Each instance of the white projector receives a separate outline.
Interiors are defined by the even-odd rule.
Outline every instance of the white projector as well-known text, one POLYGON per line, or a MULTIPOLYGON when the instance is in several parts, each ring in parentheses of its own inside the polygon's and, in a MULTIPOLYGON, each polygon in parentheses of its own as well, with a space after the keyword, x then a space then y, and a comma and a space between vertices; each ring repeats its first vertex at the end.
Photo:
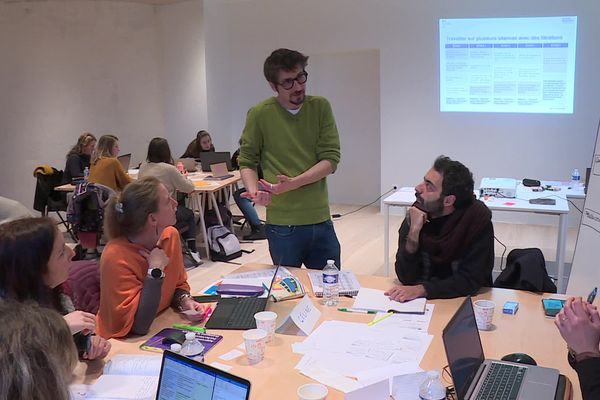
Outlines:
POLYGON ((490 196, 508 198, 515 198, 516 196, 517 180, 510 178, 492 178, 484 177, 481 182, 480 187, 480 196, 490 196))

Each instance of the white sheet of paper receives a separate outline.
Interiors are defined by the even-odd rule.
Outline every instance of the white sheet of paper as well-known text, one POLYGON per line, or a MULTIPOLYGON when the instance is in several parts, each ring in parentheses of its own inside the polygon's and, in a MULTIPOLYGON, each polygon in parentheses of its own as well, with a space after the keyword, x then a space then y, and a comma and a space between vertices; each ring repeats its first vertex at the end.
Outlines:
POLYGON ((305 369, 301 371, 302 374, 319 382, 325 385, 330 386, 345 393, 360 389, 361 385, 358 381, 346 377, 340 374, 334 372, 314 365, 313 367, 305 369))
POLYGON ((381 290, 361 287, 354 303, 353 308, 359 309, 380 311, 385 313, 389 310, 393 310, 397 312, 423 312, 426 302, 426 298, 419 298, 405 302, 392 301, 389 297, 385 295, 385 291, 381 290))
POLYGON ((392 394, 396 400, 404 399, 409 400, 419 400, 419 388, 420 386, 426 378, 426 372, 421 372, 419 373, 409 374, 397 376, 393 378, 392 383, 392 394))
POLYGON ((136 375, 159 376, 161 367, 162 359, 162 355, 131 355, 119 354, 111 358, 104 367, 103 373, 109 375, 136 375))
MULTIPOLYGON (((272 268, 263 270, 244 272, 238 273, 234 273, 223 276, 223 279, 258 279, 267 278, 271 280, 276 269, 277 268, 272 268)), ((280 267, 278 272, 278 276, 292 276, 291 272, 285 267, 280 267)))
POLYGON ((112 399, 137 400, 154 399, 158 386, 159 377, 149 376, 121 375, 102 375, 94 384, 89 386, 85 399, 112 399))
POLYGON ((289 315, 285 318, 281 324, 276 330, 276 332, 286 334, 299 334, 308 335, 311 333, 320 317, 321 313, 314 305, 308 296, 305 296, 292 310, 289 315))
POLYGON ((346 393, 344 399, 347 400, 362 400, 366 399, 373 400, 389 400, 390 389, 389 378, 380 381, 355 390, 350 392, 346 393))
MULTIPOLYGON (((428 328, 431 320, 434 308, 434 304, 427 304, 425 314, 394 314, 378 322, 372 326, 373 329, 404 328, 415 329, 424 332, 428 332, 428 328)), ((386 314, 380 312, 375 315, 373 319, 377 319, 386 314)))
POLYGON ((230 371, 233 367, 228 365, 217 362, 213 362, 208 365, 210 365, 221 370, 226 371, 230 371))
POLYGON ((244 354, 243 352, 237 349, 234 349, 218 357, 225 361, 229 361, 239 357, 244 354))

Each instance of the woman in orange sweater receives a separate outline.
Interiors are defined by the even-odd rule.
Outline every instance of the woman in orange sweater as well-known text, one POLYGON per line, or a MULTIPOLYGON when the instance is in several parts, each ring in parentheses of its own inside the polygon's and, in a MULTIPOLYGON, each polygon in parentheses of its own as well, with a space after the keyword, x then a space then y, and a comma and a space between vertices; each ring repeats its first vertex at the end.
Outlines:
POLYGON ((192 299, 183 263, 181 245, 178 231, 173 226, 176 221, 175 212, 177 204, 163 184, 153 177, 146 177, 129 184, 119 196, 111 199, 105 211, 105 231, 110 239, 102 254, 100 266, 101 270, 101 292, 100 307, 97 319, 97 333, 105 338, 123 337, 129 334, 146 334, 156 315, 171 306, 179 311, 193 310, 202 319, 204 315, 204 306, 192 299))
POLYGON ((122 191, 126 185, 130 183, 132 180, 122 166, 117 157, 120 150, 117 136, 111 135, 103 135, 98 141, 96 149, 92 157, 90 171, 89 182, 98 183, 108 187, 118 192, 122 191))

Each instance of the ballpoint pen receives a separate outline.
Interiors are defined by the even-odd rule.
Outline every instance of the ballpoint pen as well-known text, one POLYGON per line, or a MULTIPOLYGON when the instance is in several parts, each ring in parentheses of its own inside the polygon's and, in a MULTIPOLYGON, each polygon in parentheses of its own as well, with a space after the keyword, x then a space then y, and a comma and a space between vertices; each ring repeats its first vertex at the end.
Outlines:
POLYGON ((359 313, 368 314, 375 314, 378 312, 370 310, 366 310, 351 308, 338 308, 338 311, 347 312, 359 313))
POLYGON ((587 298, 587 302, 590 304, 592 304, 595 299, 595 298, 597 294, 598 288, 596 287, 594 287, 592 291, 590 293, 587 298))
POLYGON ((190 325, 180 324, 174 324, 173 327, 178 329, 182 329, 186 330, 199 332, 204 333, 206 332, 206 328, 204 327, 190 325))
POLYGON ((367 324, 369 326, 371 326, 387 318, 393 314, 394 314, 393 312, 389 312, 379 318, 375 319, 367 324))

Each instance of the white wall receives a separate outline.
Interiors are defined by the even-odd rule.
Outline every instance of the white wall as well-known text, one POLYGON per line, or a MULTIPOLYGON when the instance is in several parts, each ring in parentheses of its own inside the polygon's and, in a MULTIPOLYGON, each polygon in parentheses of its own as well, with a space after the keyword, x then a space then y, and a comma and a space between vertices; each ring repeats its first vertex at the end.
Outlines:
MULTIPOLYGON (((162 92, 162 102, 165 118, 165 136, 169 141, 174 157, 179 157, 184 151, 189 142, 194 139, 199 130, 207 129, 206 96, 206 80, 204 50, 204 35, 202 27, 202 1, 188 1, 165 6, 157 7, 157 12, 159 32, 159 46, 161 50, 162 92)), ((223 139, 219 134, 213 134, 213 139, 218 149, 223 147, 228 151, 230 143, 229 137, 223 139)))
POLYGON ((160 78, 160 56, 155 7, 126 2, 98 1, 90 2, 54 1, 50 2, 0 3, 0 129, 1 141, 0 154, 3 166, 0 170, 0 193, 32 207, 35 183, 32 174, 34 166, 45 162, 63 170, 66 153, 83 131, 90 131, 98 136, 109 131, 120 136, 122 152, 133 152, 135 162, 144 157, 148 138, 164 134, 165 126, 160 78))
MULTIPOLYGON (((596 124, 600 115, 598 106, 600 54, 597 50, 597 39, 600 35, 599 3, 580 0, 564 2, 506 0, 501 3, 468 0, 446 1, 350 0, 306 0, 300 3, 290 0, 253 0, 237 1, 205 0, 205 22, 209 127, 236 138, 243 127, 246 111, 252 105, 271 94, 262 76, 262 63, 271 50, 280 47, 298 49, 308 55, 367 49, 380 49, 381 137, 381 187, 413 185, 419 181, 436 156, 443 153, 462 161, 474 172, 476 183, 484 176, 536 177, 544 179, 567 179, 571 170, 576 167, 583 171, 590 164, 596 124), (468 17, 532 16, 543 15, 578 15, 578 44, 574 115, 474 114, 441 114, 439 110, 438 33, 438 18, 468 17)), ((337 111, 338 124, 350 116, 337 111)), ((352 85, 341 80, 338 85, 352 85)))

